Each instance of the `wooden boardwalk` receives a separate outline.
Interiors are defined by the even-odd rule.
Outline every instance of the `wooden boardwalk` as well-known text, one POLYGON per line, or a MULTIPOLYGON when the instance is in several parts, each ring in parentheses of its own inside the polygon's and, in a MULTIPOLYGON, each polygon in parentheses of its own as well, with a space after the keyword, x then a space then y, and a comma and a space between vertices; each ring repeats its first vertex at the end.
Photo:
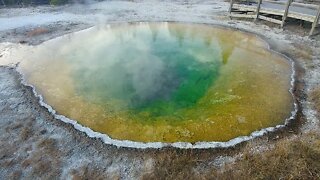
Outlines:
POLYGON ((248 0, 235 2, 235 0, 231 0, 230 3, 229 13, 231 18, 232 17, 247 18, 260 19, 268 21, 279 24, 283 27, 288 17, 289 18, 297 19, 313 23, 309 34, 310 36, 316 34, 315 30, 319 25, 320 5, 299 3, 295 2, 292 0, 282 0, 278 1, 270 0, 257 0, 253 1, 248 0), (273 16, 279 16, 281 20, 273 16))

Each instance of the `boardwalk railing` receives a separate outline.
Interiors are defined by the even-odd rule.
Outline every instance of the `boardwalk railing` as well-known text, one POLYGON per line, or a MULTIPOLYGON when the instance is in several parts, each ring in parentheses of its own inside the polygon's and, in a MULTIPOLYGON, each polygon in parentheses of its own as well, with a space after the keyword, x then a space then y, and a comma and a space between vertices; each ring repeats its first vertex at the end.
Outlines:
POLYGON ((310 36, 315 34, 315 30, 318 25, 319 27, 320 5, 299 3, 295 2, 292 0, 281 1, 267 0, 240 0, 236 1, 234 0, 230 0, 229 14, 230 18, 234 17, 243 18, 252 18, 256 20, 260 19, 272 22, 278 24, 283 28, 285 24, 288 17, 290 18, 297 19, 313 23, 309 34, 310 36), (281 16, 282 18, 281 20, 271 17, 269 15, 281 16))

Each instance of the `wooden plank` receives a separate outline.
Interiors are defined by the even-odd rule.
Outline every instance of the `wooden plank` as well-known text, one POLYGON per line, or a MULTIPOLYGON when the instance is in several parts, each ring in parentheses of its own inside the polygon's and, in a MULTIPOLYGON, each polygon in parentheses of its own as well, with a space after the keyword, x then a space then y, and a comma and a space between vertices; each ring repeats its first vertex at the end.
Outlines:
POLYGON ((231 17, 240 18, 255 18, 255 15, 241 14, 230 14, 231 17))
POLYGON ((290 3, 294 6, 308 8, 309 9, 313 9, 314 10, 318 8, 318 5, 313 4, 309 4, 294 2, 290 3))
MULTIPOLYGON (((317 9, 318 7, 319 6, 314 4, 310 4, 295 2, 291 2, 291 5, 294 6, 307 8, 312 9, 317 9)), ((268 2, 275 4, 286 5, 286 2, 282 1, 266 0, 263 1, 268 2)))
POLYGON ((295 18, 293 19, 298 19, 306 21, 313 23, 314 21, 315 16, 308 15, 294 12, 289 12, 288 16, 286 17, 295 18))
POLYGON ((260 13, 268 14, 273 15, 283 16, 284 11, 275 10, 269 9, 265 9, 261 8, 260 13))
POLYGON ((261 15, 260 14, 259 19, 260 19, 274 23, 282 25, 281 24, 283 23, 281 22, 283 21, 272 18, 261 15))
POLYGON ((263 1, 268 2, 276 4, 283 4, 281 5, 287 4, 282 1, 269 0, 265 0, 263 1))
POLYGON ((251 11, 255 11, 257 9, 253 6, 251 6, 240 4, 235 4, 234 3, 233 8, 238 9, 251 11))
POLYGON ((320 4, 319 6, 317 16, 315 18, 314 23, 313 21, 312 27, 310 31, 309 36, 312 36, 314 33, 314 29, 315 31, 316 26, 318 26, 320 15, 320 4))
MULTIPOLYGON (((284 11, 283 10, 281 11, 282 10, 273 9, 265 8, 261 8, 260 11, 260 13, 264 13, 269 14, 282 16, 284 11)), ((234 4, 233 8, 236 9, 243 11, 256 11, 256 7, 252 6, 248 6, 236 4, 234 4)))

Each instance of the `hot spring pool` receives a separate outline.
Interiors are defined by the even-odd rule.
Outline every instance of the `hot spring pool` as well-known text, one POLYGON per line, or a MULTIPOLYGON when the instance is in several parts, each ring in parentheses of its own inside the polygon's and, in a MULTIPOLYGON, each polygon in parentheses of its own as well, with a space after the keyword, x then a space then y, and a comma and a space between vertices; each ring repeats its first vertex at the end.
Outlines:
POLYGON ((34 86, 39 93, 44 97, 44 101, 55 109, 57 113, 73 119, 97 132, 104 133, 114 139, 144 142, 187 142, 210 141, 227 141, 236 137, 248 135, 254 131, 284 123, 285 119, 289 117, 294 107, 292 95, 289 91, 291 84, 292 67, 291 62, 279 55, 270 51, 267 44, 254 35, 229 29, 196 24, 166 23, 136 23, 132 24, 112 25, 96 27, 49 41, 37 46, 19 51, 23 60, 19 66, 20 71, 24 74, 26 81, 34 86))

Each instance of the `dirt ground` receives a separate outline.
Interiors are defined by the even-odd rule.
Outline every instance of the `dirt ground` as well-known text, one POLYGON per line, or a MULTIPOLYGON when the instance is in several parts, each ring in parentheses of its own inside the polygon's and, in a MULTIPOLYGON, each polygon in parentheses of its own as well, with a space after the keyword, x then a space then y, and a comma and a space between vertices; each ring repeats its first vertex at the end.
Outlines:
MULTIPOLYGON (((175 179, 229 179, 264 178, 269 179, 290 178, 289 173, 296 172, 307 172, 308 176, 301 176, 306 179, 319 177, 320 171, 319 141, 317 140, 319 136, 320 62, 320 35, 310 38, 306 37, 309 29, 295 22, 289 22, 284 30, 272 24, 261 22, 244 21, 237 19, 230 20, 227 16, 228 3, 221 0, 213 1, 206 0, 182 1, 172 1, 141 0, 137 1, 115 1, 93 2, 83 5, 79 4, 56 7, 47 6, 11 9, 0 9, 0 66, 0 122, 0 179, 175 179), (171 21, 220 25, 239 29, 257 34, 270 43, 272 48, 292 58, 296 63, 296 86, 295 93, 300 106, 299 116, 289 126, 278 131, 232 147, 223 149, 177 149, 173 148, 151 149, 120 148, 105 144, 99 139, 89 137, 84 133, 77 130, 71 125, 58 120, 45 108, 39 104, 39 99, 34 96, 31 88, 21 84, 21 75, 11 66, 4 63, 10 48, 23 44, 37 45, 43 42, 62 35, 78 31, 99 24, 139 21, 171 21), (272 161, 280 164, 268 164, 275 166, 295 162, 297 157, 303 160, 306 156, 310 159, 297 164, 298 169, 287 168, 279 173, 259 161, 269 162, 266 160, 278 157, 272 161), (303 149, 305 142, 310 149, 297 153, 295 149, 303 149), (292 161, 281 161, 280 156, 284 156, 292 161), (254 174, 257 172, 274 172, 271 174, 254 174), (291 148, 296 153, 287 154, 291 148), (301 169, 306 164, 307 169, 301 169), (310 163, 314 169, 309 168, 310 163), (241 170, 242 174, 235 170, 241 170)), ((301 179, 298 173, 295 177, 301 179)))

